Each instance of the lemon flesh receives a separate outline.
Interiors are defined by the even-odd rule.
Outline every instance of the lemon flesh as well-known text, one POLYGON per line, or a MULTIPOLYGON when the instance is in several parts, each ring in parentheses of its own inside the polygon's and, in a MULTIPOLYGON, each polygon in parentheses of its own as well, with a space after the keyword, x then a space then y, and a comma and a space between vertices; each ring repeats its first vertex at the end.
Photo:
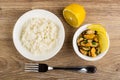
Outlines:
POLYGON ((98 33, 100 46, 101 52, 103 52, 107 50, 109 46, 108 43, 109 45, 109 43, 106 30, 105 29, 102 25, 98 24, 93 24, 89 26, 86 28, 97 31, 98 33))
POLYGON ((65 9, 63 11, 63 15, 65 19, 68 24, 75 28, 78 28, 83 22, 86 16, 86 13, 84 7, 78 4, 70 4, 69 6, 65 7, 65 9))

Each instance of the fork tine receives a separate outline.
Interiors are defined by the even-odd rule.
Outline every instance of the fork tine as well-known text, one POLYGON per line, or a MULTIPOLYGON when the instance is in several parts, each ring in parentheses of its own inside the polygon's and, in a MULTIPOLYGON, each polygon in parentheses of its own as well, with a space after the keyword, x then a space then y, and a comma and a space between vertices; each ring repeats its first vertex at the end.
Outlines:
POLYGON ((28 69, 23 70, 26 72, 38 72, 38 70, 28 69))
POLYGON ((25 67, 39 67, 39 65, 25 65, 25 67))
POLYGON ((39 66, 26 66, 23 68, 39 68, 39 66))
POLYGON ((38 71, 38 68, 36 67, 25 67, 25 69, 37 69, 38 71))
POLYGON ((31 64, 27 63, 26 65, 25 63, 25 67, 38 67, 40 65, 38 64, 31 64))

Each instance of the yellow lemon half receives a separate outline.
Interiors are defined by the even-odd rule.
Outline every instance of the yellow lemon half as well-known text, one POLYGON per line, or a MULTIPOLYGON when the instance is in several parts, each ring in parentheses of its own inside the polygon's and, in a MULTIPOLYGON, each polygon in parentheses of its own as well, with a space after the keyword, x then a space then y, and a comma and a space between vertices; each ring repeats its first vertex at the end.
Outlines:
POLYGON ((89 26, 86 28, 94 30, 98 32, 99 40, 101 52, 102 52, 106 51, 109 46, 108 43, 109 45, 109 43, 106 30, 105 29, 102 25, 98 24, 93 24, 89 26))
POLYGON ((86 16, 86 13, 84 7, 78 4, 71 4, 66 7, 65 8, 63 11, 63 15, 65 19, 68 24, 75 28, 78 28, 83 22, 86 16))
POLYGON ((99 33, 107 34, 106 33, 106 31, 104 27, 100 24, 93 24, 89 26, 88 25, 88 29, 95 30, 99 33))

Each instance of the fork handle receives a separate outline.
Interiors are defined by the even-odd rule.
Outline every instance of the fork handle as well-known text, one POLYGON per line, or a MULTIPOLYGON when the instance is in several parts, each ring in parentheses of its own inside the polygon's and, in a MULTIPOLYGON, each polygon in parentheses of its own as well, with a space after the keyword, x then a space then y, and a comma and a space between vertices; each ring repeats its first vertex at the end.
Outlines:
POLYGON ((95 66, 80 66, 78 67, 53 67, 53 70, 69 70, 76 71, 84 73, 95 73, 97 69, 95 66))

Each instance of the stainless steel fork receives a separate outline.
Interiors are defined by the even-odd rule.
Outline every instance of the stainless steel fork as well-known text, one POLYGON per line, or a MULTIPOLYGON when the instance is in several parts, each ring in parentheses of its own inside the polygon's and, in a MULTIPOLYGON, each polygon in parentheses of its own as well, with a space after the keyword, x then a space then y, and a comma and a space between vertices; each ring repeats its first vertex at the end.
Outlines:
POLYGON ((90 66, 92 65, 88 66, 84 66, 72 67, 51 67, 46 64, 30 63, 25 63, 25 71, 28 72, 47 72, 49 70, 68 70, 75 71, 83 73, 95 73, 97 69, 96 68, 95 66, 90 66))

